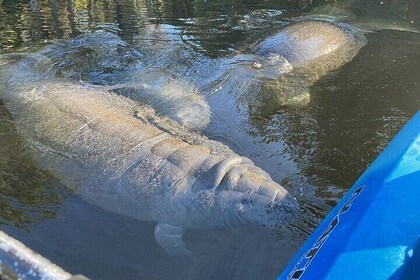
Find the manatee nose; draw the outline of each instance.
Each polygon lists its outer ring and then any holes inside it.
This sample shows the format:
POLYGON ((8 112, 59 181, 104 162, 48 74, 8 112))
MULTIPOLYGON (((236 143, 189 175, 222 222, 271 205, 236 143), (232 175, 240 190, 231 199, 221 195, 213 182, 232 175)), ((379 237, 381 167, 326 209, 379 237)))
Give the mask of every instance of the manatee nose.
POLYGON ((291 201, 289 202, 294 203, 294 199, 288 192, 285 188, 273 181, 269 175, 258 167, 253 166, 253 168, 243 169, 241 170, 246 172, 241 173, 241 178, 238 182, 237 189, 247 193, 251 190, 252 194, 256 195, 263 199, 268 205, 272 206, 286 202, 291 201))
POLYGON ((259 194, 265 196, 269 201, 269 205, 270 209, 276 212, 282 212, 282 214, 291 214, 295 212, 299 209, 296 199, 284 188, 274 182, 267 181, 260 187, 259 194))
POLYGON ((271 207, 276 204, 280 203, 289 195, 287 191, 284 188, 277 184, 273 182, 267 181, 265 181, 259 188, 257 192, 259 195, 263 196, 268 200, 269 204, 271 207))
POLYGON ((278 199, 278 194, 280 190, 280 188, 276 188, 271 184, 267 182, 265 182, 260 188, 259 187, 258 194, 264 196, 269 202, 270 206, 275 203, 278 199))
POLYGON ((246 200, 242 200, 242 204, 246 204, 263 203, 269 208, 277 211, 287 207, 287 211, 294 211, 298 209, 295 199, 283 187, 272 180, 269 174, 257 167, 248 159, 239 157, 230 159, 222 163, 218 168, 219 173, 223 174, 223 178, 219 179, 221 184, 220 189, 228 189, 238 191, 247 194, 246 200))

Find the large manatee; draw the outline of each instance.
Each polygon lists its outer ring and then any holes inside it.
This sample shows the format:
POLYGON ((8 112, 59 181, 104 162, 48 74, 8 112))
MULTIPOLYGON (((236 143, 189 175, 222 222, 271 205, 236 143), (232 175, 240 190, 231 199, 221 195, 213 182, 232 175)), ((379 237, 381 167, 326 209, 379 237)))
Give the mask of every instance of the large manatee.
POLYGON ((285 222, 298 208, 294 198, 282 187, 273 181, 268 174, 256 166, 248 159, 237 155, 225 146, 198 135, 187 133, 170 121, 161 121, 152 110, 136 102, 112 93, 61 79, 50 78, 46 72, 51 66, 43 59, 39 60, 37 56, 26 55, 26 58, 17 61, 15 56, 0 56, 0 96, 13 117, 18 132, 26 142, 26 147, 41 167, 49 169, 68 186, 79 192, 84 200, 110 211, 142 220, 158 222, 155 231, 156 241, 170 254, 185 254, 189 252, 183 241, 183 235, 186 230, 252 224, 272 226, 285 222))

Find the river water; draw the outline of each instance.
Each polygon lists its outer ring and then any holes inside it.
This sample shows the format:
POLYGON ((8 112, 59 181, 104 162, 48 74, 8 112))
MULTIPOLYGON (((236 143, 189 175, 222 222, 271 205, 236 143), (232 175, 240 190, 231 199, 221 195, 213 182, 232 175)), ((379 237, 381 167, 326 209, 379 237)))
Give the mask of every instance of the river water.
POLYGON ((296 197, 302 208, 303 218, 288 226, 287 230, 270 230, 250 227, 221 230, 187 232, 186 243, 195 254, 191 257, 176 257, 166 254, 153 239, 154 223, 143 222, 111 213, 86 203, 55 179, 49 171, 38 167, 24 149, 9 112, 0 104, 0 228, 70 272, 83 274, 93 279, 274 279, 316 226, 406 122, 420 109, 420 32, 420 4, 416 0, 278 1, 268 1, 162 0, 40 0, 22 1, 0 0, 0 53, 42 51, 64 62, 57 67, 57 75, 97 84, 114 85, 133 75, 145 76, 140 82, 162 75, 172 81, 182 79, 196 86, 209 104, 212 112, 218 117, 199 130, 210 138, 224 143, 237 153, 249 157, 296 197), (349 63, 322 77, 309 88, 310 102, 301 106, 270 106, 255 98, 258 88, 247 73, 241 70, 232 71, 234 78, 223 78, 229 67, 241 66, 248 58, 254 44, 274 33, 283 25, 298 18, 315 17, 346 22, 363 30, 367 43, 349 63), (111 36, 99 40, 93 35, 104 31, 111 36), (218 90, 219 81, 225 82, 223 89, 218 90))

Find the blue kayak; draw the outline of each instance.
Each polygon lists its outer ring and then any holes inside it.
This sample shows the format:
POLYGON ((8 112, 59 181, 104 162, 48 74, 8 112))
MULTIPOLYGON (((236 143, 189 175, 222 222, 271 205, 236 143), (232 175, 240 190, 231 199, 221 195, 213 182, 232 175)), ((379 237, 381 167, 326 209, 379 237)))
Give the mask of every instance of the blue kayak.
POLYGON ((398 134, 387 147, 363 174, 336 207, 332 210, 309 238, 280 276, 278 280, 311 279, 349 279, 353 280, 368 279, 420 279, 420 118, 420 110, 398 134))

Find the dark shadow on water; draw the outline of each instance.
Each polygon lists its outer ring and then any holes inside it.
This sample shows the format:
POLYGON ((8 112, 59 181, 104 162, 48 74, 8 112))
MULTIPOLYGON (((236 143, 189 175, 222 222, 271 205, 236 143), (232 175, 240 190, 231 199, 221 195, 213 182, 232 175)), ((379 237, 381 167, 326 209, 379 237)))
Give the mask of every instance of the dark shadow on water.
POLYGON ((420 278, 420 238, 417 242, 416 246, 412 249, 412 255, 407 255, 407 259, 405 263, 400 269, 400 270, 395 273, 395 277, 391 276, 388 280, 419 280, 420 278))
MULTIPOLYGON (((420 100, 418 96, 420 89, 418 62, 420 57, 420 35, 415 33, 384 30, 367 34, 368 43, 353 60, 337 71, 324 77, 310 89, 311 102, 306 108, 281 108, 274 114, 264 116, 264 110, 257 115, 251 117, 252 123, 266 139, 274 142, 285 141, 286 149, 297 163, 303 178, 307 178, 310 185, 316 186, 315 195, 333 207, 365 169, 384 148, 401 128, 420 108, 420 100)), ((296 184, 296 179, 284 180, 285 185, 296 184)))
POLYGON ((18 227, 27 227, 29 224, 38 222, 45 219, 51 219, 55 217, 56 211, 60 208, 61 200, 67 195, 68 191, 63 187, 59 183, 48 171, 40 169, 36 165, 25 151, 20 138, 17 134, 10 115, 3 105, 0 100, 0 224, 12 225, 18 227))
POLYGON ((16 238, 72 273, 81 273, 93 279, 274 279, 285 265, 301 244, 302 240, 297 241, 289 236, 278 236, 273 231, 261 227, 235 228, 223 230, 204 230, 188 232, 185 238, 187 245, 194 254, 190 257, 177 257, 168 255, 155 241, 153 235, 155 222, 143 222, 111 213, 83 202, 80 198, 72 196, 65 200, 56 218, 28 226, 31 233, 9 226, 1 227, 6 233, 16 238))

